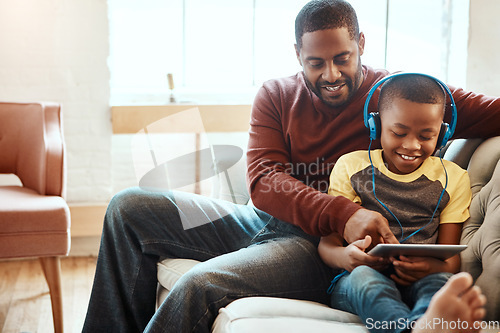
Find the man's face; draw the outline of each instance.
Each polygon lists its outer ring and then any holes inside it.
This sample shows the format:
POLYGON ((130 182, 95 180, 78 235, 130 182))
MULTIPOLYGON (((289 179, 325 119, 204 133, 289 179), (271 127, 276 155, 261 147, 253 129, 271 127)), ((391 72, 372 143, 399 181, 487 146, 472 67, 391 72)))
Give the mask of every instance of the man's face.
POLYGON ((384 162, 387 163, 388 169, 394 173, 401 174, 407 174, 416 170, 435 150, 443 118, 443 104, 436 104, 418 103, 395 97, 390 106, 380 111, 381 127, 381 143, 383 150, 383 154, 384 162))
POLYGON ((363 75, 360 57, 363 53, 364 49, 364 35, 360 33, 359 42, 350 38, 347 28, 336 28, 305 33, 302 37, 302 48, 299 50, 297 45, 295 45, 297 57, 302 67, 305 74, 307 84, 312 91, 324 102, 329 105, 335 107, 341 106, 349 102, 363 81, 363 75))

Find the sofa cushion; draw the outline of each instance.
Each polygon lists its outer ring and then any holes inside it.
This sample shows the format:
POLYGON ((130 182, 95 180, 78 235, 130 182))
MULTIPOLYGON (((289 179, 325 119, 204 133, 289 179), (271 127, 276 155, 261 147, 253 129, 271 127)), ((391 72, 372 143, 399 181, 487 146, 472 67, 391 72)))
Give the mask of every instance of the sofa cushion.
POLYGON ((225 333, 236 332, 240 333, 251 332, 267 333, 282 332, 354 332, 369 332, 360 320, 358 316, 350 313, 330 308, 327 306, 314 302, 281 298, 261 297, 248 297, 234 301, 226 307, 221 309, 212 328, 212 332, 217 333, 225 333))
MULTIPOLYGON (((262 297, 249 297, 234 301, 226 307, 221 309, 212 329, 215 333, 236 332, 275 332, 279 331, 296 332, 308 332, 313 326, 315 332, 368 332, 357 316, 343 311, 333 309, 319 303, 280 298, 262 297)), ((187 271, 200 262, 189 259, 172 259, 168 258, 159 262, 157 276, 159 284, 157 299, 157 307, 161 304, 178 279, 187 271)))
POLYGON ((158 269, 157 276, 158 280, 162 287, 168 290, 171 290, 176 281, 185 273, 197 264, 199 263, 199 261, 188 259, 166 259, 161 261, 157 263, 158 269))
POLYGON ((162 303, 178 279, 185 273, 197 264, 199 263, 199 261, 188 259, 171 259, 167 258, 158 262, 157 267, 158 290, 157 295, 157 307, 162 303))

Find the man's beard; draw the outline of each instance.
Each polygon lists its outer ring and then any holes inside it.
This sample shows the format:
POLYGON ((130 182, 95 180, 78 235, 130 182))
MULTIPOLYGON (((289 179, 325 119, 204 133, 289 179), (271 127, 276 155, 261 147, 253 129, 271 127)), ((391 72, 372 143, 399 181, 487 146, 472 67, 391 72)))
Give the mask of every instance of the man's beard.
POLYGON ((306 78, 306 84, 317 97, 326 104, 332 107, 340 107, 350 102, 352 98, 359 88, 361 84, 363 77, 362 67, 360 62, 354 81, 349 77, 346 77, 341 79, 334 82, 322 81, 317 81, 315 86, 312 86, 311 82, 306 78), (347 94, 334 99, 326 99, 322 94, 323 86, 328 85, 339 85, 344 84, 347 90, 347 94))

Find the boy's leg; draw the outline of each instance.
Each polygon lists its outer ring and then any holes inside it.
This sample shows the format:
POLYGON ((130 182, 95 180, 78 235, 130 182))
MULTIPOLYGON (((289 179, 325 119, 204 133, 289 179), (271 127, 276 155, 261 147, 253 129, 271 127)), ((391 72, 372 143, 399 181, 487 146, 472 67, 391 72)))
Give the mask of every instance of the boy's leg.
POLYGON ((411 312, 408 318, 409 323, 413 322, 423 316, 427 309, 431 300, 435 293, 439 291, 446 283, 453 274, 444 272, 429 275, 417 281, 408 288, 408 293, 402 296, 407 300, 408 304, 413 305, 411 312))
POLYGON ((404 329, 399 323, 410 314, 410 309, 402 300, 401 295, 394 281, 377 271, 367 266, 358 266, 349 274, 339 279, 332 294, 331 307, 357 314, 363 321, 367 327, 371 332, 398 332, 404 329))
POLYGON ((441 289, 434 294, 427 310, 423 316, 414 323, 414 328, 412 332, 439 333, 448 332, 446 333, 459 332, 476 333, 480 332, 482 327, 481 322, 484 318, 486 313, 484 307, 486 303, 486 298, 478 286, 473 286, 473 277, 468 273, 462 272, 452 276, 441 289))

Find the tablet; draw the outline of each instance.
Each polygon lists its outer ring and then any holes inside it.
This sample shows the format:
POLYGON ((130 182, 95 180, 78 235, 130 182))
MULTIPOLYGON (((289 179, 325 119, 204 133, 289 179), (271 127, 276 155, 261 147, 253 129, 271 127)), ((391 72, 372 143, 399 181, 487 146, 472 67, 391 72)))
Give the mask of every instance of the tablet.
POLYGON ((369 255, 385 257, 396 257, 400 255, 411 256, 432 257, 444 260, 466 249, 468 245, 458 245, 436 244, 378 244, 373 249, 368 252, 369 255))

